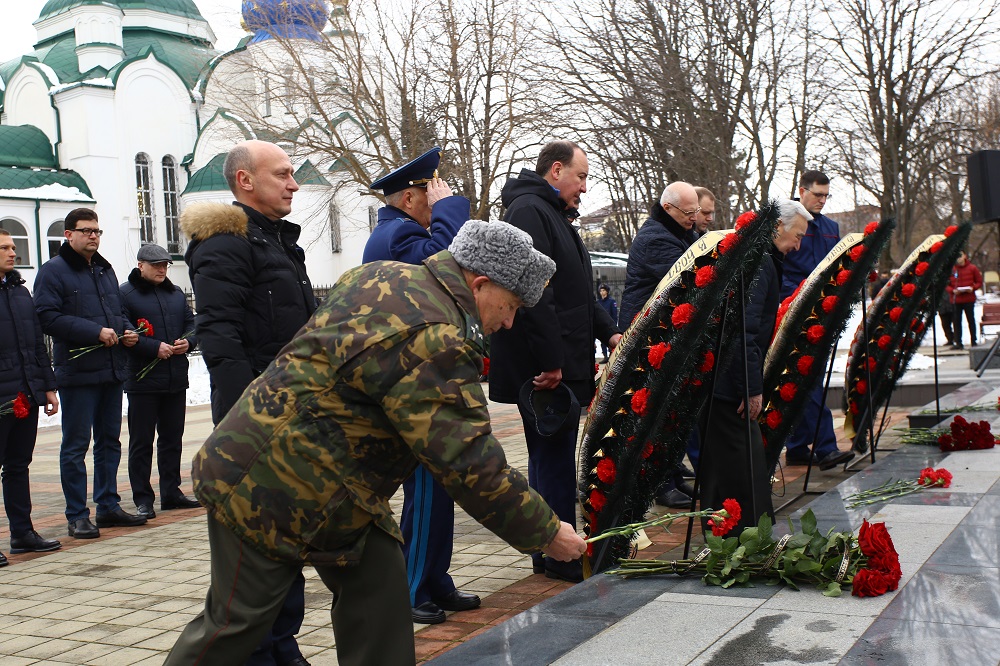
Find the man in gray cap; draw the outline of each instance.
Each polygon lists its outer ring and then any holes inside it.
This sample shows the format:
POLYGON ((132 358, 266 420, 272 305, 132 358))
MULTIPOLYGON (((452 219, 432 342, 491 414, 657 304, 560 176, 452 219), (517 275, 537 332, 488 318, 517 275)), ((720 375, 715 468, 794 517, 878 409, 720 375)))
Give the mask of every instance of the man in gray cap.
POLYGON ((492 434, 486 400, 480 385, 485 335, 511 326, 518 307, 535 305, 556 265, 532 247, 531 237, 506 224, 467 221, 449 248, 416 265, 378 261, 345 272, 324 304, 226 415, 195 457, 192 470, 197 496, 207 508, 212 576, 205 610, 186 627, 165 664, 240 663, 271 624, 293 579, 306 563, 312 565, 333 593, 332 617, 340 664, 413 664, 415 655, 406 570, 399 543, 402 536, 389 508, 389 499, 419 462, 470 515, 522 552, 542 551, 554 559, 568 561, 582 556, 586 546, 573 527, 559 519, 519 472, 507 465, 503 450, 492 434))
POLYGON ((168 266, 173 263, 170 254, 160 245, 146 244, 137 251, 137 265, 120 288, 127 316, 134 323, 143 318, 150 323, 150 329, 129 352, 124 390, 128 395, 128 418, 129 440, 128 465, 129 477, 137 512, 148 520, 155 518, 154 493, 150 482, 154 437, 159 433, 157 452, 161 510, 196 508, 199 502, 182 494, 180 469, 188 382, 188 363, 186 354, 196 346, 194 315, 183 292, 167 278, 168 266))

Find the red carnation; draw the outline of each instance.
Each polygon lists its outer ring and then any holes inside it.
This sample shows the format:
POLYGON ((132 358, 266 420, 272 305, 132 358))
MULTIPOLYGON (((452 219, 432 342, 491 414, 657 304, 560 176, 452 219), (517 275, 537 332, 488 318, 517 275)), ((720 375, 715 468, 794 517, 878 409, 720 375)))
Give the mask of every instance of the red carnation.
POLYGON ((859 244, 854 247, 850 250, 848 254, 852 261, 857 262, 865 250, 864 246, 859 244))
POLYGON ((597 489, 591 491, 589 498, 589 503, 595 512, 600 512, 606 506, 606 497, 604 493, 597 489))
POLYGON ((641 457, 644 459, 648 459, 652 455, 653 451, 653 445, 651 441, 646 441, 641 452, 641 457))
POLYGON ((721 512, 713 515, 708 521, 714 536, 723 536, 732 530, 739 522, 742 512, 739 504, 734 498, 729 498, 723 501, 723 510, 728 515, 722 516, 721 512))
POLYGON ((741 229, 755 220, 757 216, 755 212, 749 211, 740 215, 737 219, 734 226, 737 231, 741 229))
POLYGON ((490 361, 489 357, 483 357, 483 369, 481 374, 484 376, 488 376, 489 373, 490 361))
POLYGON ((929 262, 920 262, 915 266, 914 273, 918 276, 922 276, 926 272, 929 267, 929 262))
POLYGON ((796 366, 799 373, 803 375, 807 375, 810 371, 812 367, 814 361, 814 357, 807 355, 803 355, 797 362, 796 366))
POLYGON ((852 415, 858 415, 860 411, 858 404, 853 400, 849 402, 849 410, 852 415))
POLYGON ((720 241, 717 247, 719 254, 723 255, 727 254, 738 241, 738 238, 736 234, 729 234, 720 241))
POLYGON ((867 362, 869 372, 875 372, 877 365, 877 360, 873 357, 868 357, 867 362))
POLYGON ((916 319, 911 327, 914 332, 918 334, 923 333, 927 325, 922 321, 916 319))
POLYGON ((821 302, 821 307, 823 312, 829 314, 836 306, 838 302, 838 296, 826 296, 821 302))
POLYGON ((765 420, 766 424, 769 428, 773 430, 780 426, 782 420, 782 416, 777 410, 773 410, 768 413, 765 420))
POLYGON ((949 237, 958 231, 958 227, 955 225, 950 225, 945 229, 944 236, 949 237))
POLYGON ((696 287, 701 288, 713 282, 716 278, 716 270, 714 266, 709 265, 698 269, 695 274, 695 283, 696 287))
POLYGON ((634 393, 631 399, 631 405, 633 412, 640 416, 644 416, 647 410, 648 404, 649 390, 643 387, 634 393))
POLYGON ((870 235, 876 231, 878 227, 878 223, 874 221, 867 224, 864 230, 864 235, 866 236, 870 235))
POLYGON ((147 336, 153 336, 153 327, 149 320, 144 318, 140 318, 137 320, 138 328, 136 329, 136 333, 141 333, 147 336))
POLYGON ((887 335, 883 335, 877 339, 877 343, 878 347, 882 350, 886 350, 891 346, 892 340, 891 336, 887 335))
POLYGON ((845 269, 839 271, 836 276, 835 279, 837 285, 840 286, 844 285, 850 277, 850 271, 845 269))
POLYGON ((650 348, 647 357, 652 368, 658 370, 660 369, 664 358, 671 348, 671 344, 660 342, 650 348))
POLYGON ((671 321, 675 328, 680 328, 689 323, 696 312, 696 308, 689 303, 683 303, 675 307, 671 315, 671 321))
POLYGON ((889 310, 889 317, 892 322, 898 322, 903 312, 902 308, 897 306, 889 310))
POLYGON ((932 245, 929 250, 929 252, 933 254, 938 252, 941 248, 943 245, 943 243, 939 241, 932 244, 932 245))
POLYGON ((711 371, 714 366, 715 357, 713 352, 710 350, 705 352, 702 363, 698 368, 700 372, 706 373, 711 371))
POLYGON ((788 382, 781 386, 779 394, 783 401, 789 402, 794 399, 797 392, 797 388, 794 383, 788 382))
POLYGON ((19 392, 13 402, 13 414, 16 419, 24 419, 29 416, 31 407, 28 397, 23 392, 19 392))
POLYGON ((869 272, 868 281, 871 282, 875 282, 878 278, 878 272, 874 270, 873 270, 869 272))
POLYGON ((608 457, 604 457, 596 464, 596 474, 600 481, 606 484, 611 484, 614 482, 616 474, 616 467, 614 461, 608 457))
POLYGON ((868 388, 866 380, 858 380, 855 386, 856 392, 860 395, 866 395, 868 388))
POLYGON ((912 297, 916 289, 915 285, 911 283, 906 283, 901 288, 901 294, 907 298, 912 297))
POLYGON ((937 482, 941 487, 946 488, 950 487, 951 483, 953 479, 953 475, 947 470, 943 468, 937 470, 937 482))
POLYGON ((821 325, 816 324, 809 327, 806 332, 807 340, 812 344, 818 344, 824 335, 825 333, 825 328, 821 325))

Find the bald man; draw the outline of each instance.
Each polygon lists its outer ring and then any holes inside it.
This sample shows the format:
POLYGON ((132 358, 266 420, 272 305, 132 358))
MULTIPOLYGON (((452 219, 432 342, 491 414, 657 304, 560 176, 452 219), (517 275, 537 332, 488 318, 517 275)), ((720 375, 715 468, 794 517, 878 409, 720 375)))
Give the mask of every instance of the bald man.
MULTIPOLYGON (((222 170, 236 201, 231 204, 208 202, 189 205, 181 216, 181 226, 191 241, 185 256, 197 303, 197 333, 211 382, 212 423, 218 424, 253 380, 260 374, 314 313, 316 302, 304 262, 304 250, 297 244, 302 228, 284 219, 291 212, 294 193, 299 189, 289 157, 278 145, 261 141, 246 141, 235 146, 228 154, 222 170)), ((302 666, 307 664, 293 637, 301 627, 304 611, 304 580, 300 574, 293 584, 273 630, 246 664, 250 666, 302 666)))

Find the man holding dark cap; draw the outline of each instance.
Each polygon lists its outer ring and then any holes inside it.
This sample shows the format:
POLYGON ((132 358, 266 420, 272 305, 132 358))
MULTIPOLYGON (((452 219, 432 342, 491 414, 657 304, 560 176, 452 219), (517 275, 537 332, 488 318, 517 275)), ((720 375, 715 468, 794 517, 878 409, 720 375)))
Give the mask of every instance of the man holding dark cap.
POLYGON ((168 265, 173 263, 170 255, 163 247, 153 244, 142 245, 137 254, 138 265, 120 287, 127 315, 131 321, 146 320, 151 324, 151 333, 140 337, 137 345, 130 350, 124 391, 129 395, 128 406, 129 445, 128 460, 129 477, 137 513, 149 519, 155 518, 154 501, 155 497, 150 481, 154 438, 158 431, 157 457, 160 491, 160 509, 165 510, 200 507, 198 501, 182 495, 180 470, 188 383, 188 363, 186 355, 198 343, 194 333, 195 318, 183 292, 167 278, 168 265))
MULTIPOLYGON (((440 159, 440 148, 435 148, 372 183, 371 188, 383 190, 387 205, 379 210, 379 222, 368 240, 364 254, 364 262, 387 260, 416 264, 449 246, 470 213, 470 203, 466 198, 452 195, 450 187, 436 175, 440 159)), ((403 538, 403 553, 407 566, 413 622, 421 624, 436 624, 446 620, 445 611, 471 610, 481 605, 479 596, 458 590, 449 574, 454 540, 454 501, 425 468, 418 466, 414 474, 403 483, 404 499, 400 522, 403 538)))
MULTIPOLYGON (((506 221, 531 235, 535 248, 554 260, 558 268, 537 306, 521 310, 512 328, 496 332, 491 339, 490 397, 497 402, 517 403, 522 385, 529 381, 537 390, 552 390, 565 383, 581 405, 589 405, 595 391, 595 337, 613 349, 621 335, 605 309, 598 307, 592 292, 593 277, 589 255, 577 231, 568 220, 586 189, 588 170, 587 154, 571 141, 553 141, 542 148, 534 171, 526 168, 504 185, 502 193, 506 221)), ((575 524, 578 501, 576 455, 579 420, 550 437, 537 430, 534 418, 519 404, 529 456, 529 481, 565 522, 575 524)), ((579 560, 568 564, 546 558, 537 553, 532 556, 534 573, 544 573, 549 577, 576 582, 582 580, 582 564, 579 560)))
POLYGON ((207 508, 211 550, 211 587, 204 611, 186 627, 166 661, 167 665, 239 663, 269 626, 289 586, 304 564, 311 564, 333 593, 333 625, 340 664, 414 664, 413 634, 400 532, 391 515, 388 500, 419 463, 423 464, 468 513, 522 552, 542 551, 558 561, 579 558, 587 547, 573 527, 559 519, 519 472, 508 466, 502 448, 492 434, 487 403, 479 383, 486 335, 511 326, 518 307, 536 304, 556 266, 532 247, 531 237, 503 223, 467 222, 449 248, 416 265, 377 261, 346 272, 316 313, 261 376, 255 380, 197 453, 192 470, 197 496, 207 508))

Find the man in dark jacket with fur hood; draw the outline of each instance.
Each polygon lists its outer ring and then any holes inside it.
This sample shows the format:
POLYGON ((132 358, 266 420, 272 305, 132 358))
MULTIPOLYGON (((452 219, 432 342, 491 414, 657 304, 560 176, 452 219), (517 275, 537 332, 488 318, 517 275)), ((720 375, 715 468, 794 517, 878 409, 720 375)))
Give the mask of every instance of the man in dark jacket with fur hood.
MULTIPOLYGON (((0 370, 0 404, 6 405, 23 394, 29 400, 24 411, 11 408, 11 412, 0 416, 0 466, 2 470, 4 509, 9 521, 11 553, 52 551, 61 547, 59 541, 42 538, 34 529, 30 518, 31 505, 28 469, 36 442, 39 407, 43 407, 46 415, 56 414, 59 404, 54 376, 32 299, 19 273, 14 269, 17 253, 13 239, 7 230, 0 228, 0 370)), ((7 566, 7 558, 0 552, 0 566, 7 566)))
POLYGON ((121 453, 120 439, 125 359, 124 347, 135 346, 139 337, 125 315, 117 278, 111 265, 98 251, 101 233, 97 212, 87 208, 77 208, 68 213, 64 221, 66 238, 57 255, 40 267, 34 285, 34 302, 43 331, 52 337, 55 372, 62 406, 62 440, 60 450, 60 477, 65 500, 69 535, 78 539, 98 538, 100 527, 143 525, 147 519, 124 512, 116 486, 121 453), (86 457, 93 433, 94 471, 93 494, 96 505, 96 526, 90 520, 90 511, 87 505, 87 480, 86 457), (81 354, 74 349, 104 345, 81 354))
MULTIPOLYGON (((306 271, 303 250, 297 243, 302 228, 283 219, 291 210, 293 193, 299 190, 289 158, 278 145, 261 141, 246 141, 235 146, 226 157, 223 172, 236 200, 233 204, 205 203, 190 205, 181 216, 182 229, 191 240, 185 256, 196 298, 197 330, 203 355, 210 374, 213 423, 218 424, 239 398, 247 386, 263 371, 313 314, 317 303, 306 271)), ((247 664, 251 666, 307 665, 293 637, 300 630, 304 612, 304 579, 299 573, 271 632, 247 664)))
POLYGON ((153 329, 130 350, 125 390, 129 395, 128 417, 129 435, 128 470, 137 512, 149 519, 155 518, 154 502, 155 496, 150 480, 154 439, 158 432, 157 457, 160 491, 160 509, 165 510, 201 507, 199 501, 184 496, 180 488, 182 443, 185 421, 188 374, 187 353, 198 343, 194 333, 194 315, 183 292, 167 278, 167 266, 172 263, 170 255, 164 248, 154 244, 142 245, 137 254, 138 265, 120 287, 127 314, 132 321, 147 320, 153 329))
MULTIPOLYGON (((581 194, 585 192, 589 165, 583 149, 569 141, 552 141, 541 150, 534 171, 523 169, 517 178, 509 179, 502 190, 502 202, 506 210, 505 221, 529 233, 536 249, 556 261, 556 271, 535 308, 520 308, 511 329, 498 331, 491 336, 489 387, 491 400, 517 404, 521 387, 531 379, 535 390, 552 390, 564 382, 584 408, 591 402, 595 389, 595 337, 614 348, 621 335, 608 313, 598 306, 592 294, 593 275, 589 254, 577 232, 567 218, 567 211, 578 208, 581 194)), ((575 526, 577 495, 575 451, 579 422, 569 423, 557 434, 545 437, 537 431, 534 418, 519 403, 529 455, 529 485, 536 489, 562 520, 575 526)), ((573 582, 582 580, 582 562, 565 563, 533 554, 533 571, 573 582)))

